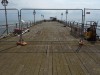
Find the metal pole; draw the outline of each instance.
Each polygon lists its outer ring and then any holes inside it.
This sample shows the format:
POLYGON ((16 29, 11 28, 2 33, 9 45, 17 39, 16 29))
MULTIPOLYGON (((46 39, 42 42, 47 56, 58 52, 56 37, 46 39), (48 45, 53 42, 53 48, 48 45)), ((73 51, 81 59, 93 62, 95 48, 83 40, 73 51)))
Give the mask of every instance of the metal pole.
POLYGON ((20 42, 24 41, 22 39, 22 28, 21 17, 21 11, 20 9, 19 21, 19 26, 20 32, 21 30, 19 42, 20 42))
POLYGON ((16 24, 16 29, 17 27, 17 22, 16 24))
POLYGON ((66 10, 66 26, 67 24, 67 18, 68 10, 66 10))
POLYGON ((84 25, 85 23, 85 9, 84 7, 83 19, 84 25))
POLYGON ((43 21, 44 19, 44 14, 43 16, 43 21))
POLYGON ((35 24, 35 13, 34 15, 34 26, 35 24))
POLYGON ((19 30, 20 28, 20 15, 19 10, 17 10, 18 12, 18 18, 19 30))
MULTIPOLYGON (((82 9, 82 29, 81 29, 81 35, 82 35, 82 38, 84 36, 84 23, 85 23, 85 13, 84 14, 82 9)), ((85 11, 84 12, 85 12, 85 11)))
POLYGON ((41 13, 41 19, 43 22, 43 15, 41 13))
POLYGON ((8 31, 8 23, 7 18, 7 14, 6 5, 5 8, 5 12, 6 24, 7 36, 9 32, 8 31))
POLYGON ((21 31, 21 11, 20 9, 19 18, 19 28, 21 31))
POLYGON ((35 9, 33 13, 34 13, 34 26, 35 24, 35 9))
POLYGON ((85 9, 84 7, 83 19, 83 34, 84 36, 84 31, 85 19, 85 9))
POLYGON ((62 20, 62 14, 61 16, 61 22, 62 20))
POLYGON ((63 13, 61 13, 61 20, 62 22, 63 14, 63 13))
POLYGON ((66 26, 67 24, 67 12, 66 14, 66 26))

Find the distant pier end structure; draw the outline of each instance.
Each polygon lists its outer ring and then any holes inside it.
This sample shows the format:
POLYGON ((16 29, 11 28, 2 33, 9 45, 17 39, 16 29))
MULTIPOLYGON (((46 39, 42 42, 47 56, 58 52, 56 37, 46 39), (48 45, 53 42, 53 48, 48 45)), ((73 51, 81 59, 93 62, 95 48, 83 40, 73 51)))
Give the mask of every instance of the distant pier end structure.
POLYGON ((53 21, 57 21, 57 18, 55 17, 50 17, 50 20, 53 21))

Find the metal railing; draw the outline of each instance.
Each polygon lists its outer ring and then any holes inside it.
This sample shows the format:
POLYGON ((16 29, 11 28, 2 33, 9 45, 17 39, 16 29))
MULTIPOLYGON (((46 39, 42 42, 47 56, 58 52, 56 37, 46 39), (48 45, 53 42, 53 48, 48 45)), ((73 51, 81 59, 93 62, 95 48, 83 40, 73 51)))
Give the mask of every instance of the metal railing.
MULTIPOLYGON (((35 16, 36 10, 61 10, 59 11, 63 10, 66 10, 67 12, 71 10, 75 11, 76 10, 80 11, 79 10, 81 11, 81 24, 82 22, 81 28, 82 28, 81 32, 82 36, 84 32, 84 14, 83 9, 38 9, 26 8, 22 8, 20 11, 20 22, 19 23, 21 24, 22 15, 22 11, 25 10, 30 11, 28 10, 33 10, 34 12, 33 11, 34 19, 34 25, 35 23, 35 16)), ((67 20, 68 16, 67 18, 68 12, 66 16, 66 22, 67 20)), ((67 22, 66 23, 63 22, 65 25, 67 22)))
MULTIPOLYGON (((14 29, 18 28, 19 30, 20 26, 19 28, 19 23, 15 23, 13 24, 8 24, 8 31, 9 29, 8 33, 10 34, 14 32, 14 29)), ((6 25, 0 25, 0 36, 1 38, 5 36, 7 36, 6 33, 7 29, 6 31, 6 25)), ((23 26, 22 30, 26 28, 28 28, 32 26, 33 24, 33 22, 25 22, 23 25, 23 26)))
MULTIPOLYGON (((16 11, 18 16, 18 24, 19 22, 19 10, 15 8, 7 8, 6 10, 9 11, 7 10, 12 11, 10 10, 15 11, 16 11)), ((8 22, 6 26, 5 24, 6 28, 7 29, 5 29, 7 33, 6 35, 10 34, 9 33, 9 27, 8 22)), ((4 11, 5 9, 0 9, 0 11, 4 11)), ((4 15, 7 16, 7 14, 4 15)), ((1 24, 1 26, 2 26, 2 25, 1 24)), ((3 33, 4 35, 4 32, 3 33)), ((2 34, 1 33, 1 35, 2 35, 2 34)))

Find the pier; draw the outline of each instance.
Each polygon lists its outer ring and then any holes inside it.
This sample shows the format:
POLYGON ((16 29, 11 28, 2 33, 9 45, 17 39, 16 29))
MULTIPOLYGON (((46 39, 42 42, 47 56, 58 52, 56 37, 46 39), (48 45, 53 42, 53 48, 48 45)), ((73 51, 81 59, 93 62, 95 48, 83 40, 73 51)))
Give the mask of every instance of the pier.
POLYGON ((8 37, 0 40, 0 75, 100 75, 100 42, 96 42, 95 44, 92 44, 84 40, 84 44, 82 48, 80 49, 79 53, 75 52, 78 47, 79 37, 78 38, 71 35, 71 27, 68 26, 64 27, 65 26, 61 23, 54 21, 50 21, 52 22, 43 22, 36 25, 32 25, 29 29, 30 29, 30 32, 25 33, 22 37, 24 41, 28 43, 26 46, 18 46, 17 47, 16 42, 19 41, 19 36, 8 37))

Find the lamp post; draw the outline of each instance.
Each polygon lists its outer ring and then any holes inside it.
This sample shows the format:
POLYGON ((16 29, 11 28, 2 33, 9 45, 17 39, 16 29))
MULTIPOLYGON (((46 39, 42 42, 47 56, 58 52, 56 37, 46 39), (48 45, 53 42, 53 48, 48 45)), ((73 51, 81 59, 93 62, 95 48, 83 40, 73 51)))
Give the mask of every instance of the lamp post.
POLYGON ((66 26, 67 24, 67 20, 68 10, 66 10, 66 26))
POLYGON ((7 13, 6 6, 8 5, 8 1, 6 0, 2 0, 1 3, 4 7, 5 8, 5 12, 6 24, 7 36, 8 34, 8 26, 7 17, 7 13))
POLYGON ((44 19, 44 15, 41 14, 41 18, 44 19))
POLYGON ((41 15, 41 21, 42 19, 42 13, 41 15))
POLYGON ((44 14, 43 16, 43 21, 44 19, 44 14))
POLYGON ((62 22, 63 13, 61 13, 61 20, 62 22))
POLYGON ((36 13, 34 9, 33 13, 34 17, 34 26, 35 24, 35 15, 36 13))

